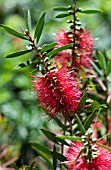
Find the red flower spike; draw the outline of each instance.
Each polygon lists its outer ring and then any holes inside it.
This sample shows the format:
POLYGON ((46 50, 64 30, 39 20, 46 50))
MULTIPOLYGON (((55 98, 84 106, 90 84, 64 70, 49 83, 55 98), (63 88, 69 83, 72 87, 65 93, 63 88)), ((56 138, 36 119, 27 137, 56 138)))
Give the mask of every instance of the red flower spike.
POLYGON ((62 29, 58 34, 57 32, 55 39, 58 43, 59 44, 55 47, 59 47, 65 45, 72 43, 71 42, 70 38, 68 37, 68 33, 64 30, 62 29))
POLYGON ((107 150, 99 146, 97 147, 98 151, 98 153, 96 157, 92 159, 92 161, 88 163, 86 163, 84 158, 84 154, 81 155, 76 161, 75 163, 74 161, 83 147, 83 143, 76 142, 72 142, 66 154, 66 157, 68 161, 65 162, 65 163, 67 166, 69 170, 110 170, 111 168, 111 152, 110 152, 107 150))
POLYGON ((46 113, 54 117, 55 116, 58 114, 59 110, 59 94, 57 89, 54 89, 51 81, 52 77, 50 74, 47 74, 47 77, 42 76, 44 77, 33 76, 34 80, 32 80, 34 88, 34 91, 37 92, 37 98, 39 99, 40 103, 41 106, 45 109, 46 113))
POLYGON ((78 39, 78 50, 77 48, 78 53, 80 56, 79 55, 79 60, 76 60, 76 67, 77 65, 81 67, 82 66, 84 66, 86 68, 92 68, 90 62, 90 60, 93 60, 92 52, 94 51, 94 40, 92 36, 91 37, 91 33, 90 29, 89 31, 84 31, 86 30, 82 31, 84 33, 80 33, 80 35, 78 39))
POLYGON ((45 109, 46 113, 50 115, 52 118, 58 114, 61 110, 63 113, 64 114, 69 115, 70 113, 74 114, 77 108, 80 101, 81 94, 79 86, 78 86, 73 74, 65 67, 63 67, 59 70, 54 70, 53 72, 47 73, 45 77, 44 76, 40 77, 36 76, 33 76, 34 80, 32 80, 35 92, 37 92, 37 97, 39 100, 40 101, 40 105, 45 109))
POLYGON ((61 95, 61 102, 60 100, 62 107, 62 109, 64 114, 69 114, 67 113, 73 112, 73 114, 74 114, 77 108, 80 101, 81 94, 79 86, 78 86, 76 81, 74 77, 74 74, 69 71, 66 67, 62 67, 56 74, 57 82, 57 86, 60 91, 61 95))
MULTIPOLYGON (((59 54, 55 56, 54 59, 54 64, 59 68, 61 68, 63 66, 68 66, 70 63, 70 50, 64 50, 64 51, 57 53, 59 54)), ((71 41, 69 37, 68 38, 68 34, 65 30, 61 30, 58 34, 57 32, 55 39, 58 43, 55 47, 56 48, 66 45, 71 43, 71 41)))

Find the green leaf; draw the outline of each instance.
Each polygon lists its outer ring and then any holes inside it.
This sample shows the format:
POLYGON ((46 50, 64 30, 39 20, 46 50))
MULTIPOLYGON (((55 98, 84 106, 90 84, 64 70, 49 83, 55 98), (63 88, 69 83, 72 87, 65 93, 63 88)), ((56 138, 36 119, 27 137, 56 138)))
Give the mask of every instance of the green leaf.
POLYGON ((39 19, 37 24, 36 27, 34 35, 34 39, 36 39, 37 44, 39 40, 43 29, 45 16, 46 14, 46 12, 44 12, 39 19))
POLYGON ((41 52, 45 52, 54 48, 58 43, 56 42, 54 42, 50 44, 46 44, 42 46, 41 52))
POLYGON ((93 66, 95 70, 98 74, 98 75, 103 76, 103 73, 102 72, 98 67, 93 61, 90 61, 92 66, 93 66))
POLYGON ((97 145, 105 149, 106 149, 111 152, 111 148, 108 147, 108 146, 101 144, 97 142, 96 143, 97 145))
MULTIPOLYGON (((59 160, 61 162, 67 161, 66 160, 65 156, 64 156, 61 154, 57 152, 55 153, 57 160, 59 160)), ((52 153, 53 155, 53 152, 52 153)))
POLYGON ((61 126, 62 130, 67 131, 67 126, 66 126, 56 117, 53 118, 55 121, 59 126, 60 128, 61 126))
POLYGON ((26 24, 26 28, 27 28, 29 34, 30 34, 31 26, 31 15, 29 10, 28 10, 26 15, 26 11, 24 11, 24 15, 26 24))
POLYGON ((30 35, 31 27, 31 15, 29 10, 28 9, 27 18, 27 28, 30 35))
POLYGON ((59 142, 63 144, 68 146, 69 144, 65 141, 62 139, 58 139, 55 134, 46 130, 42 129, 41 130, 47 138, 57 144, 59 144, 59 142))
POLYGON ((44 158, 42 159, 46 161, 46 162, 52 170, 54 170, 53 166, 51 162, 47 157, 47 156, 38 150, 37 148, 33 147, 33 148, 41 158, 44 158))
POLYGON ((22 34, 18 32, 13 29, 2 24, 1 23, 0 27, 4 28, 5 31, 10 34, 17 37, 22 38, 20 39, 28 40, 28 38, 22 34))
POLYGON ((48 156, 52 156, 51 152, 48 148, 48 147, 45 146, 36 142, 31 141, 30 144, 31 142, 32 146, 44 153, 48 155, 48 156))
POLYGON ((69 9, 69 7, 56 7, 54 8, 53 9, 53 10, 58 11, 68 11, 69 9))
POLYGON ((58 15, 54 17, 57 18, 63 18, 67 17, 71 15, 70 13, 60 13, 62 14, 58 14, 58 15))
POLYGON ((107 66, 107 77, 111 72, 111 60, 109 60, 107 66))
POLYGON ((78 122, 78 126, 82 133, 83 134, 85 134, 86 130, 85 130, 84 126, 83 126, 81 121, 77 114, 75 114, 77 122, 78 122))
POLYGON ((65 45, 56 49, 53 50, 46 55, 50 58, 50 59, 57 55, 58 53, 64 50, 68 49, 72 47, 72 44, 68 44, 66 45, 65 45))
POLYGON ((22 51, 15 52, 10 54, 4 57, 7 58, 12 58, 17 57, 23 55, 32 51, 33 50, 20 50, 22 51))
POLYGON ((102 12, 104 12, 98 9, 91 9, 89 10, 82 10, 78 11, 81 13, 88 14, 93 14, 102 12))
POLYGON ((28 60, 25 62, 21 63, 14 68, 14 70, 20 69, 26 67, 30 65, 34 62, 35 59, 34 58, 29 60, 28 60))
POLYGON ((86 121, 84 125, 85 130, 89 130, 88 129, 92 123, 93 120, 95 116, 95 114, 97 110, 96 107, 94 110, 89 116, 86 121))
POLYGON ((105 59, 101 51, 97 51, 97 56, 99 64, 101 68, 101 69, 106 70, 106 68, 107 68, 105 59))
POLYGON ((55 134, 46 130, 42 129, 41 130, 47 138, 57 144, 60 144, 57 142, 56 135, 55 134))
POLYGON ((79 142, 81 142, 81 137, 75 136, 55 136, 58 138, 62 139, 73 140, 79 142))
POLYGON ((111 135, 111 132, 108 133, 97 140, 100 141, 101 141, 110 135, 111 135))
POLYGON ((56 149, 56 146, 54 144, 53 153, 53 166, 54 170, 56 170, 57 164, 56 149))
POLYGON ((86 91, 84 91, 83 95, 78 106, 77 110, 77 114, 79 114, 83 108, 86 102, 88 95, 86 91))

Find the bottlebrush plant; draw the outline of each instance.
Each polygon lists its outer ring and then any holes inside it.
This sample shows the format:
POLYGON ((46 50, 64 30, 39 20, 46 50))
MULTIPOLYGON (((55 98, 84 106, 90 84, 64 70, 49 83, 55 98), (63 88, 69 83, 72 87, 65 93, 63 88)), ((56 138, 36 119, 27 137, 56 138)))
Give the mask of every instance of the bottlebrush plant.
POLYGON ((12 35, 27 41, 28 43, 25 50, 23 50, 7 55, 6 58, 11 58, 18 57, 27 53, 30 53, 30 60, 20 64, 15 69, 26 67, 34 63, 36 64, 36 74, 30 76, 35 95, 39 102, 39 106, 43 109, 45 114, 49 116, 49 121, 55 121, 59 128, 61 135, 54 134, 50 131, 41 128, 42 133, 48 138, 48 140, 53 142, 53 148, 50 150, 47 146, 31 141, 31 144, 36 153, 47 163, 48 169, 56 170, 57 168, 61 170, 65 169, 74 170, 107 170, 111 169, 111 141, 110 137, 111 133, 111 126, 110 122, 111 118, 111 97, 109 85, 110 81, 109 79, 111 71, 110 66, 111 62, 104 51, 98 51, 95 47, 95 38, 91 36, 92 31, 85 28, 82 25, 79 18, 77 17, 78 13, 91 14, 95 14, 101 12, 100 10, 96 9, 84 10, 77 7, 79 2, 88 0, 73 0, 71 5, 70 3, 68 7, 55 7, 54 10, 61 12, 54 18, 63 18, 70 17, 70 20, 67 20, 67 24, 69 25, 69 29, 62 28, 55 36, 55 42, 48 44, 44 44, 41 48, 39 45, 39 41, 41 37, 45 21, 46 11, 41 15, 37 23, 33 37, 30 33, 31 31, 31 18, 29 10, 27 14, 26 24, 27 28, 22 33, 18 32, 7 26, 1 24, 0 26, 8 33, 12 35), (33 58, 31 54, 34 50, 35 54, 33 58), (101 128, 105 128, 104 133, 102 132, 101 128))

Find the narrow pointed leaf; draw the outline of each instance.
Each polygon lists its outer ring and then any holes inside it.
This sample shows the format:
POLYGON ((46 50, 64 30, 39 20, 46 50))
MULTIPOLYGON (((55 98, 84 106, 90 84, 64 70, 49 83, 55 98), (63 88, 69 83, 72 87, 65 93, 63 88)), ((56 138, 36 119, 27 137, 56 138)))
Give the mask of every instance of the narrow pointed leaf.
POLYGON ((28 12, 28 28, 30 34, 31 28, 31 15, 29 9, 28 12))
POLYGON ((56 117, 53 118, 55 121, 59 126, 59 127, 63 128, 61 129, 67 131, 67 126, 63 125, 63 123, 56 117))
POLYGON ((83 95, 78 106, 77 113, 77 114, 80 113, 84 106, 86 102, 88 95, 86 91, 83 93, 83 95))
POLYGON ((34 147, 32 148, 36 151, 34 152, 38 152, 37 153, 42 159, 43 157, 43 159, 49 166, 52 170, 54 170, 53 167, 52 163, 51 162, 47 157, 47 156, 38 150, 38 149, 34 147))
POLYGON ((33 50, 20 50, 22 51, 15 52, 4 57, 7 58, 11 58, 18 57, 22 55, 26 54, 32 51, 33 50))
POLYGON ((54 42, 50 44, 46 44, 42 46, 41 52, 45 52, 54 48, 58 43, 56 42, 54 42))
POLYGON ((72 44, 68 44, 66 45, 65 45, 56 49, 53 50, 46 55, 50 58, 50 59, 57 55, 58 53, 64 50, 68 49, 72 47, 72 44))
POLYGON ((48 147, 45 146, 36 142, 34 142, 32 141, 31 143, 33 147, 34 147, 44 153, 48 155, 48 156, 52 156, 52 155, 48 147))
MULTIPOLYGON (((65 156, 64 156, 61 154, 57 152, 55 153, 56 155, 57 160, 59 160, 61 162, 67 161, 66 160, 65 156)), ((53 155, 53 150, 52 153, 53 155)))
POLYGON ((54 170, 56 170, 57 164, 56 149, 56 146, 54 144, 53 153, 53 166, 54 170))
POLYGON ((82 133, 83 134, 85 134, 86 130, 85 130, 84 126, 83 126, 81 121, 77 114, 75 114, 76 118, 77 121, 79 126, 78 126, 80 130, 82 133))
POLYGON ((92 123, 93 120, 95 116, 97 110, 95 108, 94 110, 91 114, 87 119, 84 125, 85 130, 89 130, 88 129, 92 123))
POLYGON ((69 9, 69 7, 56 7, 54 8, 53 9, 53 10, 58 11, 68 11, 69 9))
POLYGON ((97 57, 99 61, 98 61, 101 68, 102 69, 106 71, 106 67, 107 68, 105 59, 101 51, 97 51, 97 57))
POLYGON ((56 137, 62 139, 73 140, 79 142, 81 142, 81 137, 73 136, 58 136, 56 137))
POLYGON ((111 152, 111 148, 105 145, 101 144, 97 142, 96 144, 101 147, 105 149, 106 149, 111 152))
POLYGON ((8 33, 12 35, 20 38, 26 40, 28 40, 28 38, 22 34, 9 27, 2 24, 1 23, 0 27, 4 28, 4 30, 8 33))
POLYGON ((47 138, 57 144, 60 144, 57 142, 56 135, 55 134, 46 130, 42 129, 41 130, 47 138))
POLYGON ((97 140, 100 141, 101 141, 110 135, 111 135, 111 132, 108 133, 102 137, 97 140))
POLYGON ((60 13, 62 14, 58 14, 58 15, 54 17, 57 18, 63 18, 67 17, 71 15, 70 13, 60 13))
POLYGON ((92 14, 101 13, 102 11, 98 9, 91 9, 89 10, 84 10, 78 11, 81 13, 88 14, 92 14))
POLYGON ((98 75, 103 76, 103 73, 102 72, 98 67, 93 61, 90 61, 92 66, 93 66, 95 70, 98 74, 98 75))
POLYGON ((26 11, 24 11, 24 15, 26 24, 26 28, 27 28, 29 34, 30 34, 31 26, 31 15, 29 9, 26 14, 26 11))
POLYGON ((42 129, 41 130, 47 138, 57 144, 59 144, 59 142, 63 144, 68 146, 69 144, 65 141, 62 139, 58 139, 55 134, 46 130, 42 129))
POLYGON ((36 27, 34 35, 34 39, 36 39, 37 44, 39 40, 43 29, 45 16, 46 14, 46 12, 45 12, 41 15, 40 19, 39 19, 37 24, 36 27))
POLYGON ((29 59, 31 60, 27 60, 26 62, 21 63, 14 68, 14 70, 26 67, 30 65, 34 62, 35 59, 29 59))

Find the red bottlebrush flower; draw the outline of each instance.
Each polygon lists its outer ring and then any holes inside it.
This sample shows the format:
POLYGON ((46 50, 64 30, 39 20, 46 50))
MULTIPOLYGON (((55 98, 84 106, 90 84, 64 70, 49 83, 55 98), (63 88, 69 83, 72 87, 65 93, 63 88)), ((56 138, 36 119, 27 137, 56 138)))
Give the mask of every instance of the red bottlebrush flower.
POLYGON ((70 38, 68 37, 68 33, 64 30, 63 29, 58 33, 57 33, 55 38, 58 43, 59 44, 55 47, 59 47, 65 45, 72 43, 71 42, 70 38))
POLYGON ((84 157, 83 153, 76 161, 75 163, 74 161, 83 147, 83 143, 76 142, 72 142, 67 152, 66 157, 68 161, 66 161, 66 165, 68 166, 69 170, 110 170, 111 168, 111 152, 110 152, 107 150, 99 146, 97 147, 98 151, 98 153, 96 157, 92 159, 92 161, 88 163, 87 164, 84 158, 84 157))
MULTIPOLYGON (((70 50, 68 49, 69 50, 64 50, 64 51, 57 53, 59 54, 55 56, 54 59, 54 64, 59 68, 60 68, 65 65, 69 65, 70 61, 70 50)), ((69 37, 68 38, 68 34, 65 30, 61 30, 58 34, 57 32, 55 39, 58 43, 55 47, 56 48, 66 45, 71 43, 71 41, 69 37)))
POLYGON ((37 96, 40 102, 40 104, 51 117, 57 116, 56 115, 61 111, 65 114, 67 114, 74 113, 77 108, 80 101, 81 94, 79 86, 78 86, 76 81, 72 74, 66 67, 63 67, 59 70, 53 70, 53 72, 48 73, 44 76, 40 77, 36 76, 33 76, 34 80, 32 80, 35 92, 37 92, 37 96))
POLYGON ((56 74, 57 82, 57 86, 60 91, 61 96, 61 100, 60 100, 62 107, 64 113, 67 114, 71 112, 73 112, 73 115, 76 110, 80 101, 81 94, 79 86, 78 86, 76 81, 74 77, 74 74, 69 71, 66 67, 62 67, 56 74))
POLYGON ((52 75, 48 74, 46 75, 48 76, 43 77, 45 76, 40 77, 36 76, 31 76, 35 79, 33 80, 32 80, 35 92, 37 92, 37 98, 39 99, 40 103, 40 104, 44 109, 46 112, 48 114, 52 116, 56 116, 54 115, 58 114, 59 110, 59 97, 60 99, 58 92, 59 91, 53 88, 51 80, 52 80, 52 75))
POLYGON ((92 53, 92 52, 94 48, 94 40, 92 36, 91 35, 91 31, 90 30, 86 31, 84 29, 84 32, 80 35, 79 40, 79 50, 81 50, 87 52, 92 53))
POLYGON ((94 40, 92 36, 91 37, 91 32, 90 30, 88 31, 83 30, 82 33, 81 32, 77 41, 78 43, 78 47, 77 52, 79 55, 78 60, 76 60, 78 66, 81 66, 79 67, 84 66, 86 68, 91 68, 90 60, 93 60, 92 53, 94 50, 94 40))

